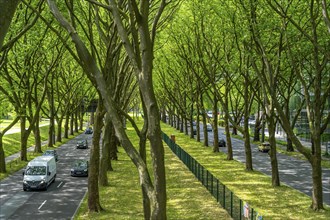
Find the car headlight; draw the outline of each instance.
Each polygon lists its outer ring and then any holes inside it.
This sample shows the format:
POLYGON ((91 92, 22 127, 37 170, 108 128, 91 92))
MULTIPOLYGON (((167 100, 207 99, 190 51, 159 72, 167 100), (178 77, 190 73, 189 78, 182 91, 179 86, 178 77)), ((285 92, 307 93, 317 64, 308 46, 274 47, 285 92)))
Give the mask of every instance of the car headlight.
POLYGON ((84 168, 84 172, 87 172, 89 170, 85 169, 84 168))
POLYGON ((74 169, 71 169, 71 172, 74 172, 74 169))
POLYGON ((25 184, 27 184, 27 181, 25 180, 22 182, 25 184))

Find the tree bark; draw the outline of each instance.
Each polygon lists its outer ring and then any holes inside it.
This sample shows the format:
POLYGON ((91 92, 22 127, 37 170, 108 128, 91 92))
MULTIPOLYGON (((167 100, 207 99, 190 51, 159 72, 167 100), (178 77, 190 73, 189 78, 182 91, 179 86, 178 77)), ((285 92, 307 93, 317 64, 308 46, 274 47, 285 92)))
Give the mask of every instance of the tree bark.
POLYGON ((4 149, 3 146, 3 134, 4 133, 0 132, 0 173, 4 173, 8 172, 6 170, 5 155, 4 149))
POLYGON ((35 141, 35 147, 34 152, 37 153, 42 153, 41 144, 41 138, 39 124, 39 120, 37 120, 33 128, 34 137, 35 141))
POLYGON ((10 24, 15 13, 17 7, 20 1, 21 0, 0 0, 0 43, 0 52, 3 45, 4 40, 9 28, 10 24))
POLYGON ((90 155, 90 165, 88 175, 88 206, 89 212, 99 212, 103 210, 103 209, 100 203, 99 194, 99 184, 98 177, 99 179, 100 146, 101 130, 103 126, 103 118, 105 113, 102 101, 99 99, 98 105, 96 113, 95 122, 93 129, 93 137, 90 155))
POLYGON ((106 114, 105 119, 105 123, 102 141, 102 150, 100 167, 99 172, 99 182, 101 186, 108 186, 109 184, 107 176, 108 167, 111 162, 110 157, 110 149, 111 141, 112 129, 112 124, 108 114, 106 114))

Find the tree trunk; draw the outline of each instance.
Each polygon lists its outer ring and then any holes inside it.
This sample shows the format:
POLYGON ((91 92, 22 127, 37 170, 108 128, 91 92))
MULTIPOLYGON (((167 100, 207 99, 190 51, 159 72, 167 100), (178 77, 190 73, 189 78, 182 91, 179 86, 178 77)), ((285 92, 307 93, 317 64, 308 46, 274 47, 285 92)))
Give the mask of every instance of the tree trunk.
POLYGON ((120 144, 117 137, 116 138, 115 130, 112 125, 111 131, 110 142, 109 156, 110 160, 109 161, 108 171, 112 171, 113 169, 111 165, 111 160, 118 160, 118 156, 117 153, 118 151, 117 146, 120 144))
MULTIPOLYGON (((214 95, 213 112, 213 133, 214 139, 213 152, 219 152, 219 142, 218 125, 218 101, 215 94, 214 95)), ((215 87, 214 89, 216 89, 215 87)))
POLYGON ((227 151, 228 152, 227 155, 227 160, 233 160, 233 152, 231 138, 229 124, 229 119, 228 121, 229 115, 229 113, 227 112, 225 112, 224 120, 225 128, 226 139, 227 151))
POLYGON ((0 0, 0 43, 0 52, 6 35, 8 31, 10 24, 15 13, 17 7, 20 1, 21 0, 0 0))
POLYGON ((35 147, 34 152, 37 153, 42 153, 41 144, 41 138, 39 124, 39 120, 37 120, 33 129, 34 136, 35 140, 35 147))
POLYGON ((286 151, 289 152, 294 152, 294 149, 293 144, 291 139, 288 135, 286 141, 287 139, 287 146, 286 151))
MULTIPOLYGON (((269 140, 270 146, 270 154, 269 152, 271 162, 272 172, 272 186, 280 186, 280 182, 279 175, 277 157, 276 145, 275 132, 276 126, 274 120, 275 116, 273 113, 268 119, 269 140)), ((272 112, 274 111, 272 110, 271 110, 272 112)))
POLYGON ((100 150, 100 144, 101 131, 103 124, 103 120, 104 114, 103 109, 103 105, 102 101, 99 100, 99 101, 96 113, 95 122, 93 130, 93 138, 90 155, 90 164, 88 176, 88 208, 89 212, 99 212, 103 210, 100 203, 99 196, 99 184, 98 180, 99 174, 100 150))
MULTIPOLYGON (((146 151, 146 146, 147 136, 146 138, 148 122, 149 121, 145 120, 143 127, 140 133, 139 149, 139 153, 141 157, 145 164, 147 164, 146 151)), ((141 186, 142 190, 143 201, 144 215, 144 219, 150 219, 151 213, 151 211, 150 200, 148 196, 148 192, 146 190, 143 186, 141 186)), ((143 107, 145 113, 146 110, 143 102, 143 107)))
POLYGON ((63 116, 61 116, 57 121, 57 134, 56 141, 58 142, 62 142, 62 128, 63 116))
POLYGON ((74 128, 74 132, 78 132, 79 130, 79 113, 77 109, 75 112, 74 128))
POLYGON ((323 195, 322 176, 321 158, 320 154, 316 154, 312 156, 312 178, 313 182, 312 195, 312 203, 311 207, 313 210, 317 210, 324 209, 323 202, 323 195))
POLYGON ((102 148, 101 160, 99 172, 99 182, 101 186, 107 186, 109 185, 107 175, 109 160, 111 164, 111 161, 109 157, 110 155, 110 145, 113 126, 108 115, 109 114, 106 114, 105 121, 105 123, 103 135, 102 148))
POLYGON ((5 157, 5 153, 3 147, 3 134, 4 133, 0 132, 0 173, 5 173, 7 172, 6 169, 5 157))
POLYGON ((26 130, 26 118, 25 116, 21 116, 20 121, 20 125, 21 133, 20 137, 21 147, 21 153, 20 155, 21 161, 28 161, 27 156, 27 144, 28 134, 26 130))
POLYGON ((74 113, 71 113, 70 122, 70 135, 74 135, 74 113))
POLYGON ((66 113, 66 117, 64 127, 64 138, 68 138, 69 136, 69 120, 70 116, 69 118, 69 113, 66 113))

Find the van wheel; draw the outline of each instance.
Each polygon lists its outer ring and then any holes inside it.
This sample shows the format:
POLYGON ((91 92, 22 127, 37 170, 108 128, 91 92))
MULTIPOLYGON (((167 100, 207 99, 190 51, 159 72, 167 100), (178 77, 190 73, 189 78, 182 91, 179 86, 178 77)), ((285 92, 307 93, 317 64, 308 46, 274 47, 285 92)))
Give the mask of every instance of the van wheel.
POLYGON ((27 189, 23 187, 23 191, 27 191, 27 189))

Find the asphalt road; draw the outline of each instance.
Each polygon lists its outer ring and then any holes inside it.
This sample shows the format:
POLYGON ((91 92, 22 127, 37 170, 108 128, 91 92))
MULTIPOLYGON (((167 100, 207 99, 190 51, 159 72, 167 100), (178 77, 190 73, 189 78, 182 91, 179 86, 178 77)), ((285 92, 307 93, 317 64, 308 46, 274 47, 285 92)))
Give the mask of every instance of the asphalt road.
POLYGON ((74 160, 79 159, 89 159, 89 149, 76 149, 76 141, 83 139, 88 139, 89 145, 91 142, 92 135, 82 134, 59 147, 57 149, 59 161, 57 163, 57 174, 55 182, 50 185, 47 191, 29 191, 23 192, 22 183, 23 178, 21 170, 0 182, 0 219, 22 219, 26 220, 33 219, 71 219, 74 215, 80 204, 87 190, 88 177, 71 177, 70 172, 71 166, 74 160))
MULTIPOLYGON (((309 162, 298 159, 279 153, 277 153, 280 180, 281 182, 306 194, 311 197, 312 195, 312 171, 311 166, 309 162)), ((266 153, 259 152, 257 145, 251 144, 252 152, 253 168, 267 175, 271 176, 271 164, 269 155, 266 153)), ((330 169, 323 168, 322 171, 323 195, 323 199, 326 204, 330 205, 330 169)), ((234 159, 243 163, 245 163, 245 158, 244 143, 242 140, 231 138, 232 142, 234 159)), ((208 132, 209 147, 213 147, 213 132, 208 132)), ((219 128, 219 139, 226 139, 224 132, 224 128, 219 128)), ((227 153, 227 148, 220 147, 220 151, 227 153)), ((201 143, 204 138, 203 132, 201 132, 201 143)))

